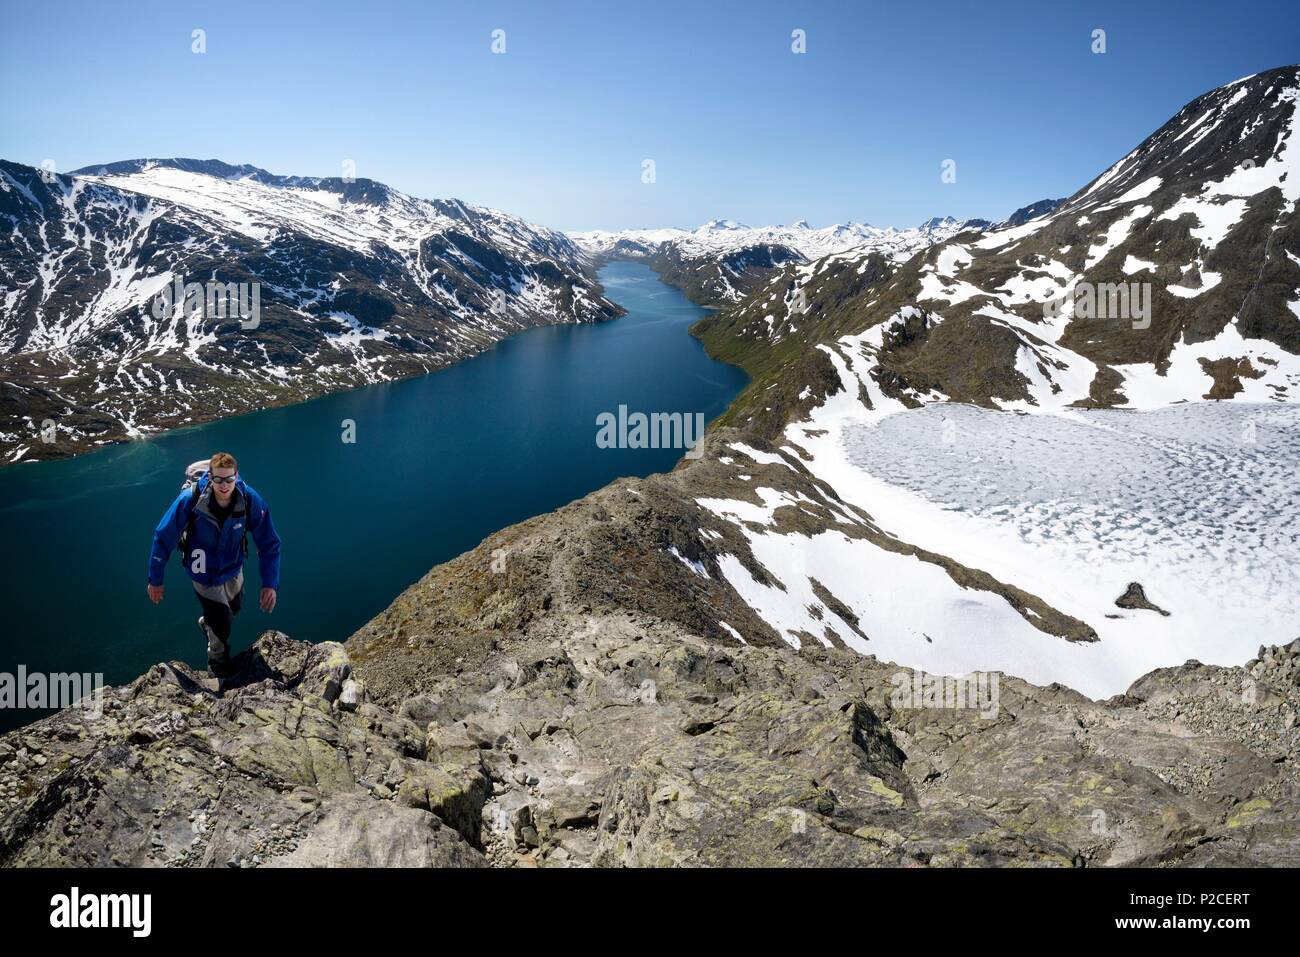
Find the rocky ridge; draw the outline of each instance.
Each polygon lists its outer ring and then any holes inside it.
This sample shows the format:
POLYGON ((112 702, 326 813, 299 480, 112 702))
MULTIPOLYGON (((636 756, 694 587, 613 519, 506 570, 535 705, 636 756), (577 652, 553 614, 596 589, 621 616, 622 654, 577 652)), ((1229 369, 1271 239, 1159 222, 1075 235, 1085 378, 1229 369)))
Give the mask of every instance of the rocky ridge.
POLYGON ((1300 856, 1296 663, 1300 642, 1270 650, 1264 676, 1192 663, 1150 674, 1117 700, 1095 703, 1061 687, 1037 688, 1003 675, 995 711, 898 706, 898 667, 847 651, 715 645, 641 614, 552 617, 527 637, 488 649, 481 664, 433 677, 417 692, 388 707, 366 699, 364 662, 354 665, 339 644, 308 645, 269 631, 242 658, 243 671, 221 695, 184 664, 159 665, 130 685, 109 691, 100 719, 71 708, 0 741, 0 863, 6 866, 822 866, 1117 866, 1295 865, 1300 856))
MULTIPOLYGON (((852 614, 820 592, 830 640, 789 645, 715 573, 725 553, 763 569, 732 524, 696 502, 709 489, 736 485, 731 467, 760 472, 801 504, 776 508, 772 521, 788 530, 829 521, 873 537, 872 522, 799 469, 752 460, 725 465, 715 444, 705 457, 643 480, 621 480, 565 508, 503 530, 461 557, 433 569, 344 645, 312 645, 269 631, 238 659, 239 673, 219 694, 206 674, 172 662, 106 694, 101 718, 75 707, 0 738, 0 863, 202 866, 356 865, 529 866, 787 865, 938 866, 1294 865, 1299 859, 1300 641, 1264 650, 1243 668, 1188 664, 1147 674, 1117 698, 1096 702, 1062 686, 1037 687, 1009 675, 983 676, 987 694, 978 701, 912 691, 926 677, 849 646, 852 614)), ((1050 607, 938 556, 919 556, 965 584, 1051 617, 1050 607)), ((723 428, 708 437, 736 452, 737 435, 723 428)))

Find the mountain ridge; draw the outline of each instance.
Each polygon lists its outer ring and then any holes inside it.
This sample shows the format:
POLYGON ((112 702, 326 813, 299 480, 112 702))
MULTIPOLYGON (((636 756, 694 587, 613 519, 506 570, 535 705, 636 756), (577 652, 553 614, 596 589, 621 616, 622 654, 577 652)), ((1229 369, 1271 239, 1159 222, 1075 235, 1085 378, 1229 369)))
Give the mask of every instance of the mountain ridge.
POLYGON ((851 222, 813 229, 804 219, 788 226, 751 227, 732 220, 713 220, 693 230, 665 229, 578 232, 566 234, 597 260, 620 258, 645 260, 666 282, 678 287, 702 306, 732 306, 760 287, 787 264, 805 264, 831 254, 854 251, 879 253, 894 261, 902 261, 931 244, 968 228, 983 228, 989 224, 983 220, 959 222, 952 217, 934 217, 917 227, 905 229, 884 228, 851 222))
POLYGON ((600 290, 591 260, 562 234, 506 214, 454 200, 421 200, 367 179, 280 177, 249 166, 181 159, 124 161, 93 167, 93 174, 53 174, 0 160, 0 219, 9 221, 12 239, 0 252, 0 277, 6 290, 0 321, 0 455, 5 463, 70 455, 158 430, 430 371, 474 354, 507 335, 533 325, 607 320, 622 313, 600 290), (224 315, 151 315, 157 293, 178 277, 186 282, 257 285, 261 315, 248 325, 224 315))
MULTIPOLYGON (((809 350, 807 361, 829 367, 830 359, 813 344, 825 341, 862 350, 872 378, 892 401, 916 405, 931 396, 1001 408, 1152 406, 1180 400, 1241 395, 1262 402, 1293 395, 1300 386, 1300 246, 1294 213, 1300 189, 1300 149, 1293 141, 1298 68, 1290 67, 1250 77, 1196 98, 1136 148, 1050 212, 1013 227, 950 237, 897 268, 880 263, 870 284, 861 281, 859 257, 836 254, 809 266, 789 266, 741 306, 705 319, 695 330, 720 358, 767 350, 789 335, 809 350), (1076 317, 1074 302, 1088 287, 1145 281, 1150 287, 1150 328, 1136 328, 1142 317, 1076 317), (1249 306, 1241 330, 1235 314, 1249 306), (880 347, 866 340, 883 335, 880 347)), ((808 376, 797 376, 764 398, 764 406, 793 400, 807 410, 824 399, 815 390, 800 400, 808 376)), ((762 409, 763 429, 779 430, 799 409, 762 409)), ((726 418, 733 423, 748 412, 744 397, 726 418)))
MULTIPOLYGON (((683 613, 711 622, 725 593, 666 547, 675 540, 694 554, 688 489, 707 479, 697 463, 646 479, 622 480, 565 508, 507 528, 416 582, 346 643, 310 644, 268 631, 236 659, 236 674, 219 696, 206 675, 178 662, 158 665, 129 685, 107 691, 99 719, 75 707, 0 737, 0 864, 111 866, 782 866, 1287 866, 1299 860, 1300 642, 1265 648, 1242 667, 1185 664, 1148 673, 1109 701, 1095 701, 1059 685, 1039 687, 1005 674, 983 708, 927 704, 903 694, 922 673, 871 655, 810 642, 797 649, 741 618, 748 641, 712 637, 682 623, 683 613), (635 555, 608 548, 615 540, 636 542, 635 555)), ((719 445, 700 461, 719 469, 719 445)))

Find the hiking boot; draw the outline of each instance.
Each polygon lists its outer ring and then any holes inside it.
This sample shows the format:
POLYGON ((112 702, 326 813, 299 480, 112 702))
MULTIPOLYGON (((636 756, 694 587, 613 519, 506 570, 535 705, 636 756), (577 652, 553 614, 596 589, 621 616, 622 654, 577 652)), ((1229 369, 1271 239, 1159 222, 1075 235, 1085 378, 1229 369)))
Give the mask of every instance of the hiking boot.
POLYGON ((208 667, 209 672, 214 676, 220 679, 227 679, 233 677, 236 670, 233 664, 227 656, 223 656, 219 659, 215 659, 209 658, 208 667))

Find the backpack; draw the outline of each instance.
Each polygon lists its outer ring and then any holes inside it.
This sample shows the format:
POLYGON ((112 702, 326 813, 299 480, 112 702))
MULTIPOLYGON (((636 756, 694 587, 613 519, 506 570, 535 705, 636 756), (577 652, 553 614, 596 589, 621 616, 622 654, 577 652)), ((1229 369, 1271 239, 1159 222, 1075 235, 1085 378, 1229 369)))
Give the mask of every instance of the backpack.
MULTIPOLYGON (((185 528, 178 539, 177 550, 179 560, 182 567, 188 567, 188 542, 195 520, 195 509, 199 495, 200 480, 208 473, 209 459, 197 461, 186 467, 181 488, 182 492, 188 488, 191 492, 188 509, 188 516, 185 528)), ((247 538, 248 532, 248 513, 245 514, 244 533, 241 543, 242 555, 246 558, 248 554, 247 538)))

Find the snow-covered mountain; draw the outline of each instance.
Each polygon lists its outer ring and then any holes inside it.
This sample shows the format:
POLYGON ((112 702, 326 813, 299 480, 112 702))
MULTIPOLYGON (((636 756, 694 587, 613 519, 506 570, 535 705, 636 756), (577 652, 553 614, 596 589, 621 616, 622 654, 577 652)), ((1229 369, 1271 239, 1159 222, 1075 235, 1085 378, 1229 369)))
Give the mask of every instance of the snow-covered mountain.
POLYGON ((1075 406, 1149 407, 1202 398, 1294 399, 1300 387, 1300 249, 1296 208, 1300 192, 1300 147, 1295 142, 1298 70, 1289 66, 1240 80, 1195 99, 1135 149, 1058 207, 1021 225, 950 238, 897 268, 884 262, 874 275, 845 253, 788 268, 740 307, 719 318, 714 333, 736 345, 827 333, 828 321, 844 334, 838 348, 859 357, 853 375, 892 401, 910 403, 945 398, 1004 408, 1036 409, 1075 406))
POLYGON ((990 225, 985 221, 959 222, 951 217, 934 218, 912 229, 882 228, 854 222, 815 228, 802 220, 790 225, 752 227, 730 220, 713 220, 691 231, 676 228, 639 230, 574 232, 567 235, 594 257, 602 259, 627 258, 648 260, 665 280, 682 288, 699 302, 711 305, 734 305, 759 287, 786 263, 807 263, 833 253, 856 249, 864 256, 874 251, 893 261, 904 261, 918 251, 967 229, 980 229, 990 225))
POLYGON ((842 252, 786 269, 738 307, 707 318, 694 328, 712 354, 743 365, 754 378, 719 424, 748 437, 718 460, 736 475, 708 474, 710 492, 696 501, 734 526, 681 553, 726 583, 787 641, 842 642, 871 655, 934 672, 1004 671, 1041 683, 1056 681, 1098 697, 1119 693, 1144 672, 1194 659, 1211 664, 1240 663, 1261 643, 1293 640, 1299 611, 1293 568, 1300 561, 1294 471, 1300 448, 1300 147, 1297 143, 1300 66, 1250 76, 1200 96, 1123 158, 1063 203, 1016 226, 954 236, 902 264, 842 252), (802 487, 809 475, 826 499, 802 487))
POLYGON ((435 369, 459 360, 522 328, 542 324, 607 320, 621 311, 601 295, 589 257, 564 235, 500 212, 450 200, 420 200, 368 179, 288 177, 212 160, 130 160, 57 175, 0 160, 0 217, 7 237, 0 247, 0 370, 0 454, 5 462, 65 455, 133 435, 435 369), (206 313, 157 317, 157 295, 177 282, 256 284, 260 311, 256 322, 206 313))
POLYGON ((663 244, 691 235, 691 231, 674 227, 656 229, 633 229, 617 231, 606 231, 598 230, 567 233, 568 237, 591 255, 606 258, 638 259, 652 256, 663 244))

